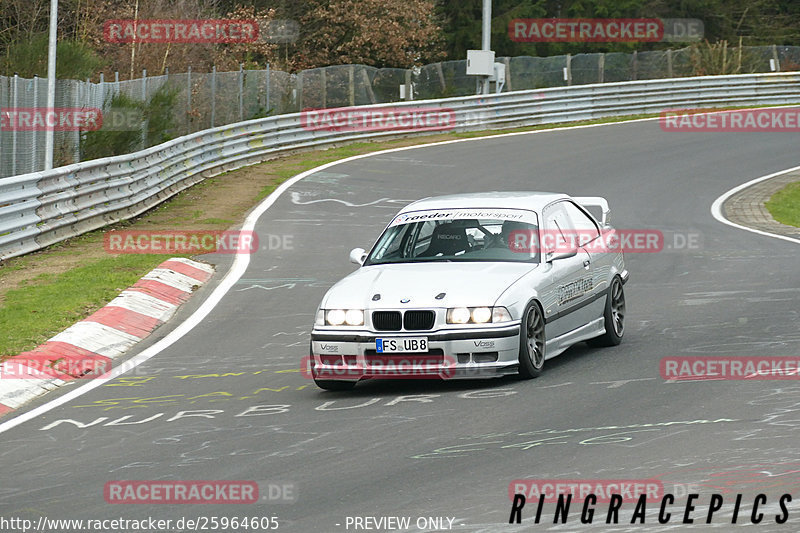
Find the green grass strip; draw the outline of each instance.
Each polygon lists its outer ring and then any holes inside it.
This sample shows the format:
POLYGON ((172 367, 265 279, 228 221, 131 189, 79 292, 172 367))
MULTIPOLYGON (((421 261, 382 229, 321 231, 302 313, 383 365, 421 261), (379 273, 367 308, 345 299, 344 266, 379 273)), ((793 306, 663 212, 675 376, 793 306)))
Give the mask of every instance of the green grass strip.
POLYGON ((101 259, 85 265, 71 269, 59 275, 44 274, 28 282, 26 286, 8 291, 0 308, 0 357, 18 354, 42 343, 57 333, 77 322, 115 297, 119 292, 132 285, 142 276, 170 257, 165 255, 129 254, 101 259))
POLYGON ((800 181, 790 184, 774 194, 765 204, 767 209, 776 221, 790 226, 800 227, 800 181))

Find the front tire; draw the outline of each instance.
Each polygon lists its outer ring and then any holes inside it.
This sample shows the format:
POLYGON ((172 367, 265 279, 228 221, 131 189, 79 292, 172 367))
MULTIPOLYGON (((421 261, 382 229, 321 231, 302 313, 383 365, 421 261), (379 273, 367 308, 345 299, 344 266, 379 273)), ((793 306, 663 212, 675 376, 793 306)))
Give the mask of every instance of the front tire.
POLYGON ((599 347, 607 347, 619 345, 621 343, 624 333, 624 323, 626 307, 625 302, 625 298, 622 281, 619 276, 615 276, 612 281, 606 301, 604 316, 604 325, 606 332, 602 335, 587 341, 590 346, 599 347))
POLYGON ((524 379, 529 379, 537 377, 541 374, 545 360, 545 329, 544 318, 541 309, 535 302, 530 302, 527 307, 523 316, 520 326, 519 376, 524 379))

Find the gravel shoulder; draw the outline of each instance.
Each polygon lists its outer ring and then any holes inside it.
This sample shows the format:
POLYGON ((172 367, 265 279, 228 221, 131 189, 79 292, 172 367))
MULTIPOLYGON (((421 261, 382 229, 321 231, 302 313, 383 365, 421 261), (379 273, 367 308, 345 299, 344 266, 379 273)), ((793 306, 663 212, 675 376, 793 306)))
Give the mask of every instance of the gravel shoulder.
POLYGON ((726 200, 722 207, 723 214, 731 222, 758 230, 800 239, 800 228, 780 223, 775 220, 766 208, 765 204, 771 196, 791 183, 800 181, 800 169, 774 177, 754 184, 736 193, 726 200))

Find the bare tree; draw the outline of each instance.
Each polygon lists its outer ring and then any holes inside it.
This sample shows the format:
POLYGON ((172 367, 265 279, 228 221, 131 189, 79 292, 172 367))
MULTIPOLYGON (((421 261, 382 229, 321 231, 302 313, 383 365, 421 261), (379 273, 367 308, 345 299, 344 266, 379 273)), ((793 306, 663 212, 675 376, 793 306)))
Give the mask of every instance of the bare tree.
POLYGON ((294 68, 308 68, 336 64, 360 63, 382 67, 408 67, 441 57, 441 31, 435 19, 434 2, 430 0, 407 0, 403 2, 392 0, 322 0, 301 19, 302 41, 298 44, 294 68))

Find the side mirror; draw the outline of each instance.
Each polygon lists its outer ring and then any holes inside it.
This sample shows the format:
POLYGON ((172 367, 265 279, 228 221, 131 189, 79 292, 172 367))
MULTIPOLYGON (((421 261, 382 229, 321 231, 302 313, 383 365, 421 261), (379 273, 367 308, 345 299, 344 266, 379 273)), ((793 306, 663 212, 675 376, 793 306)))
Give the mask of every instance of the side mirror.
POLYGON ((366 259, 366 251, 362 248, 355 248, 350 251, 349 257, 349 261, 360 266, 362 265, 366 259))
POLYGON ((558 260, 565 259, 573 257, 577 255, 577 247, 569 250, 564 250, 556 252, 554 251, 550 251, 546 253, 545 258, 546 262, 550 262, 558 260))

